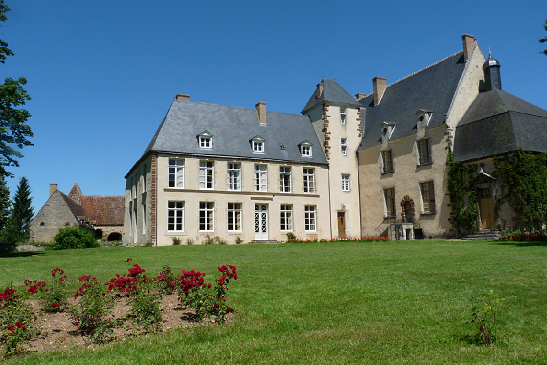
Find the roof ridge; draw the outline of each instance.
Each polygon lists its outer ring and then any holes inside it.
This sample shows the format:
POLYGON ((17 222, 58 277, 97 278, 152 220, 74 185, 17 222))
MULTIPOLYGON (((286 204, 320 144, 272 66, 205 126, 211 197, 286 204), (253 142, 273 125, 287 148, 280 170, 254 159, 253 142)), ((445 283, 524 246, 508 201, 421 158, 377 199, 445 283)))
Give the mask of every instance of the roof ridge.
MULTIPOLYGON (((225 107, 230 108, 246 110, 252 111, 256 111, 256 109, 254 108, 245 107, 228 105, 204 102, 192 101, 181 101, 184 102, 200 104, 215 106, 225 107)), ((267 109, 266 111, 272 113, 276 113, 293 115, 300 116, 300 114, 293 113, 281 112, 276 111, 267 109)), ((174 102, 179 102, 182 100, 176 100, 174 102)))

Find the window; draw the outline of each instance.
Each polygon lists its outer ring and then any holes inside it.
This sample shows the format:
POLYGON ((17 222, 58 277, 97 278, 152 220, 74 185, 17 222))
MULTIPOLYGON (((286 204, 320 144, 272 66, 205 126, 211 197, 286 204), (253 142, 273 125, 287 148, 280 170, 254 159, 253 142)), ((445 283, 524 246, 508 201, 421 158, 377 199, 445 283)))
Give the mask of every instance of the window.
POLYGON ((199 231, 214 231, 214 202, 200 202, 199 207, 199 231))
POLYGON ((280 167, 280 192, 291 192, 291 167, 280 167))
POLYGON ((257 165, 259 164, 255 165, 255 175, 254 179, 255 191, 263 191, 263 192, 267 191, 267 166, 265 165, 257 165))
POLYGON ((303 168, 303 189, 304 193, 315 193, 314 173, 314 169, 312 168, 303 168))
POLYGON ((241 231, 241 203, 228 203, 228 231, 241 231))
POLYGON ((171 232, 180 232, 184 231, 184 202, 180 201, 168 201, 168 225, 167 230, 171 232))
POLYGON ((423 208, 423 212, 427 214, 428 213, 435 213, 435 202, 434 185, 433 181, 428 181, 430 182, 420 183, 420 188, 422 196, 423 208))
POLYGON ((347 123, 347 119, 346 108, 340 108, 340 116, 341 124, 345 124, 347 123))
POLYGON ((199 189, 213 189, 214 185, 214 161, 200 161, 199 174, 199 189))
POLYGON ((305 206, 305 231, 315 231, 316 229, 316 206, 305 206))
POLYGON ((311 157, 312 155, 312 150, 311 146, 302 145, 301 148, 301 153, 303 157, 311 157))
POLYGON ((382 151, 383 171, 381 172, 386 173, 390 173, 394 172, 392 154, 392 150, 384 150, 386 151, 382 151))
POLYGON ((239 163, 228 163, 228 190, 236 191, 240 191, 241 189, 241 164, 239 163))
POLYGON ((342 191, 347 192, 351 191, 351 175, 349 174, 343 174, 341 175, 342 181, 342 191))
POLYGON ((168 187, 184 188, 184 160, 180 159, 169 159, 168 174, 168 187))
POLYGON ((396 217, 395 204, 395 188, 386 188, 388 189, 384 189, 384 193, 386 208, 386 216, 389 217, 396 217))
POLYGON ((264 152, 264 142, 262 141, 253 141, 253 152, 262 153, 264 152))
POLYGON ((200 136, 200 148, 204 148, 208 149, 212 148, 212 138, 207 136, 200 136))
POLYGON ((292 231, 293 227, 292 226, 292 205, 281 205, 280 208, 280 230, 283 231, 292 231))
POLYGON ((417 142, 419 157, 419 164, 422 165, 432 163, 431 154, 429 143, 429 138, 427 138, 417 141, 417 142))
POLYGON ((143 171, 143 192, 146 192, 147 188, 146 174, 147 172, 147 166, 148 165, 144 164, 143 171))
POLYGON ((341 153, 343 156, 347 156, 348 155, 348 151, 347 138, 342 138, 340 139, 341 147, 341 153))

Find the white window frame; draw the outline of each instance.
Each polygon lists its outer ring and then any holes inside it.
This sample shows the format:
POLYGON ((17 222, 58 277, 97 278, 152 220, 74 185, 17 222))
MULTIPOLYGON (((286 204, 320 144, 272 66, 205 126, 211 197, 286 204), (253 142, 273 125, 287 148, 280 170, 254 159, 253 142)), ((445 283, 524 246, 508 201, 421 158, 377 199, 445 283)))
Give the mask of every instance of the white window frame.
POLYGON ((348 148, 347 139, 346 137, 342 137, 340 140, 340 144, 341 152, 342 156, 348 156, 348 148))
POLYGON ((184 180, 185 160, 183 159, 169 158, 168 163, 168 187, 175 188, 184 188, 184 180))
POLYGON ((292 191, 292 170, 290 166, 280 166, 279 169, 279 177, 280 181, 279 190, 280 192, 291 193, 292 191))
POLYGON ((341 107, 340 108, 340 118, 341 124, 347 124, 347 108, 341 107))
POLYGON ((199 226, 199 232, 214 232, 214 220, 215 216, 214 211, 215 202, 199 202, 199 218, 198 222, 199 226))
POLYGON ((242 185, 242 179, 241 175, 242 171, 241 167, 241 163, 234 162, 232 163, 228 163, 227 165, 228 177, 228 185, 227 187, 229 191, 241 191, 242 185))
POLYGON ((185 201, 168 201, 167 210, 167 232, 184 232, 185 218, 185 201))
POLYGON ((227 217, 228 231, 231 232, 242 232, 241 226, 242 208, 242 203, 228 203, 228 219, 227 217))
POLYGON ((257 191, 265 192, 268 190, 267 173, 267 165, 263 164, 255 164, 254 169, 254 190, 257 191))
POLYGON ((286 232, 293 231, 293 205, 291 204, 281 204, 280 207, 280 229, 281 231, 286 232))
POLYGON ((302 145, 301 148, 301 155, 304 157, 312 157, 312 146, 306 145, 302 145))
POLYGON ((342 173, 341 176, 341 188, 343 192, 351 192, 351 174, 347 173, 342 173))
POLYGON ((253 152, 258 153, 264 153, 264 143, 263 141, 253 140, 253 152))
POLYGON ((212 137, 208 136, 200 136, 199 139, 200 148, 205 149, 212 149, 212 137))
POLYGON ((303 168, 303 189, 304 193, 308 193, 311 194, 315 193, 315 169, 313 168, 303 168))
POLYGON ((214 189, 214 161, 206 160, 200 160, 199 165, 199 178, 198 185, 199 189, 210 190, 214 189))
POLYGON ((305 227, 304 227, 306 232, 315 232, 316 230, 317 217, 316 210, 316 206, 314 205, 305 205, 304 208, 304 217, 305 227))

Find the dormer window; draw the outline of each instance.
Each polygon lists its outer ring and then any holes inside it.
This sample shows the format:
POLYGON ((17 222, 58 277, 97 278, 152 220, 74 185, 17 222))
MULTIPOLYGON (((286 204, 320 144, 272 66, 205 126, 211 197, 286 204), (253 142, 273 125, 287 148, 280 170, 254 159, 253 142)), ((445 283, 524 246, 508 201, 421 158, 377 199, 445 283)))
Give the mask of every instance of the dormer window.
POLYGON ((256 136, 251 139, 251 145, 253 153, 264 153, 265 151, 265 140, 260 136, 256 136))
POLYGON ((431 118, 433 113, 430 111, 422 109, 419 109, 416 114, 418 118, 418 128, 422 127, 423 128, 427 127, 431 118))
POLYGON ((204 131, 198 135, 198 139, 199 147, 203 149, 212 149, 212 139, 213 135, 207 131, 204 131))
POLYGON ((312 144, 308 141, 303 141, 305 142, 301 142, 298 146, 299 146, 302 157, 312 157, 312 144))
POLYGON ((341 124, 345 124, 347 123, 347 119, 346 108, 342 108, 341 106, 340 111, 340 116, 341 124))

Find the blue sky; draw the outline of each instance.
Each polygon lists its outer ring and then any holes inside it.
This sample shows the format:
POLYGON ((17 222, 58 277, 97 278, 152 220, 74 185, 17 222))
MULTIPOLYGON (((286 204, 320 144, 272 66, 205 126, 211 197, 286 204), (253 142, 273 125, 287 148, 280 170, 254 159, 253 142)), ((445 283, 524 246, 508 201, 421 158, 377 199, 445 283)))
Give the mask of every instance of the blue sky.
POLYGON ((547 2, 543 0, 510 1, 506 0, 414 1, 247 1, 115 0, 76 1, 4 0, 11 10, 0 31, 0 39, 8 42, 15 55, 0 67, 2 78, 24 76, 28 79, 27 90, 32 98, 25 107, 32 115, 28 122, 34 131, 33 146, 24 149, 19 168, 9 168, 16 176, 8 181, 12 194, 21 176, 29 178, 36 213, 48 198, 49 184, 54 182, 66 194, 77 181, 85 195, 124 195, 125 175, 143 153, 177 93, 191 94, 190 100, 252 108, 259 101, 266 101, 268 110, 299 113, 323 77, 334 78, 351 94, 372 92, 372 77, 385 76, 389 84, 460 50, 462 46, 460 35, 473 34, 486 54, 491 47, 493 57, 500 60, 503 89, 547 110, 547 57, 539 53, 542 47, 537 38, 547 36, 542 26, 547 16, 547 2))

